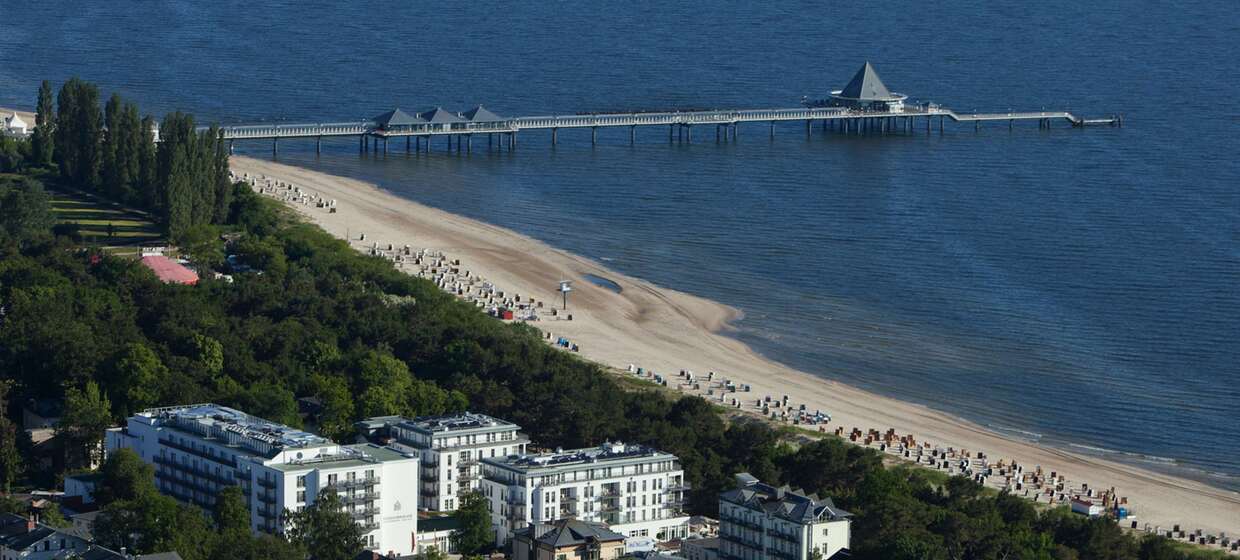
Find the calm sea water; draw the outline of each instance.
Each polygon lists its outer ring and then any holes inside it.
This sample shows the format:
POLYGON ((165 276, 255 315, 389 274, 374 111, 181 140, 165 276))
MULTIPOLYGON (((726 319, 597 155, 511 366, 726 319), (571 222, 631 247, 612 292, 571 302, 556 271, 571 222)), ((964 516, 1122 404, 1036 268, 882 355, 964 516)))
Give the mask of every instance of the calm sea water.
MULTIPOLYGON (((283 143, 281 161, 374 181, 412 199, 520 231, 640 277, 737 306, 746 313, 736 336, 773 358, 808 371, 941 409, 1017 436, 1168 469, 1240 489, 1240 177, 1237 94, 1240 22, 1231 3, 1216 0, 1189 4, 1026 2, 866 5, 779 2, 598 4, 340 3, 312 6, 299 2, 36 3, 4 0, 0 29, 0 104, 32 106, 38 80, 81 76, 133 97, 155 113, 183 109, 219 122, 357 120, 389 109, 466 108, 477 102, 506 115, 648 108, 790 106, 843 85, 862 62, 870 59, 891 88, 962 111, 1057 108, 1094 116, 1123 112, 1124 129, 948 128, 947 133, 879 138, 826 135, 789 124, 770 139, 765 126, 742 127, 737 143, 716 144, 711 130, 699 129, 696 143, 669 145, 665 129, 639 130, 637 145, 628 146, 627 131, 600 131, 600 145, 591 148, 588 131, 563 132, 555 149, 546 134, 525 134, 516 153, 433 154, 359 158, 354 141, 329 142, 319 158, 309 144, 283 143)), ((239 145, 239 153, 269 154, 268 144, 239 145)))

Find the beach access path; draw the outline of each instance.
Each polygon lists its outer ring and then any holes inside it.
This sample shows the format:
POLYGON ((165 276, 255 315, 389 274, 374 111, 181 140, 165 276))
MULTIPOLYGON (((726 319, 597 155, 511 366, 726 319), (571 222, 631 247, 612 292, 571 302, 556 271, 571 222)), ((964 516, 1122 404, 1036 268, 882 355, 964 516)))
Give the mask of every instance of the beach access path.
POLYGON ((509 230, 435 209, 394 195, 368 183, 253 158, 233 156, 231 162, 233 173, 288 183, 338 202, 335 213, 306 205, 289 204, 314 224, 360 248, 376 243, 434 249, 461 260, 464 267, 504 290, 558 304, 560 280, 574 281, 568 309, 574 320, 541 320, 532 325, 578 344, 584 357, 621 370, 635 364, 674 379, 683 368, 702 374, 709 371, 752 387, 745 399, 790 395, 793 401, 832 415, 828 428, 894 430, 943 447, 985 452, 990 457, 1020 461, 1028 469, 1036 465, 1099 489, 1115 487, 1119 495, 1128 497, 1140 525, 1201 529, 1208 533, 1240 534, 1240 494, 1132 466, 1010 439, 966 421, 922 406, 885 397, 783 366, 761 356, 746 345, 724 334, 740 313, 734 308, 614 272, 591 260, 565 252, 509 230), (623 288, 618 292, 590 283, 585 274, 602 276, 623 288))

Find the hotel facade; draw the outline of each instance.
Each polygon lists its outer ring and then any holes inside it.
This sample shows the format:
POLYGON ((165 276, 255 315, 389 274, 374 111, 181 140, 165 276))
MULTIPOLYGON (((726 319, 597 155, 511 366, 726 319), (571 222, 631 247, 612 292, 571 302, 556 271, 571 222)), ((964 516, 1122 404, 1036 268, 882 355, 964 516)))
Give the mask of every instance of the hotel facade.
POLYGON ((504 546, 517 531, 532 525, 547 525, 569 518, 591 523, 605 523, 611 530, 628 537, 649 536, 661 541, 683 538, 688 535, 688 518, 682 511, 688 488, 677 457, 645 446, 619 443, 607 443, 599 447, 532 455, 518 455, 482 459, 481 491, 489 500, 497 545, 504 546))
POLYGON ((126 426, 108 430, 105 439, 106 453, 129 448, 154 467, 157 489, 181 501, 211 509, 219 492, 230 485, 240 486, 250 510, 252 530, 280 534, 285 528, 284 510, 299 511, 314 503, 322 494, 333 490, 356 522, 362 527, 365 548, 385 554, 406 555, 416 553, 418 457, 376 444, 340 445, 320 436, 248 415, 240 411, 212 403, 150 409, 127 418, 126 426))
POLYGON ((529 441, 516 424, 486 415, 466 412, 467 413, 422 417, 410 419, 397 416, 371 418, 357 424, 358 429, 372 441, 383 441, 394 448, 420 457, 419 508, 428 511, 453 511, 460 507, 462 498, 469 493, 480 489, 482 459, 524 454, 529 441))
POLYGON ((722 560, 808 560, 817 553, 827 560, 850 547, 850 514, 835 507, 829 498, 820 499, 791 490, 786 486, 778 488, 763 483, 747 473, 736 474, 737 487, 720 494, 718 557, 722 560))

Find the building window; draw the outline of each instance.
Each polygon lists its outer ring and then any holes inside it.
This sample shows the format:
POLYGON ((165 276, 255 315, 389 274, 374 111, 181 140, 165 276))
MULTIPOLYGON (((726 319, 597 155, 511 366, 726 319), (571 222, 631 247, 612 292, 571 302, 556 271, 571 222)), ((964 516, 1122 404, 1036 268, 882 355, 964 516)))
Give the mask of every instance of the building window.
POLYGON ((306 500, 306 494, 305 490, 301 490, 297 491, 297 501, 300 502, 305 502, 306 500))
POLYGON ((374 478, 374 471, 373 469, 369 469, 365 471, 365 475, 366 479, 370 480, 374 478))
POLYGON ((299 475, 296 479, 296 488, 305 488, 306 480, 305 475, 299 475))
POLYGON ((337 480, 337 474, 330 474, 328 477, 328 485, 332 485, 336 484, 337 480))

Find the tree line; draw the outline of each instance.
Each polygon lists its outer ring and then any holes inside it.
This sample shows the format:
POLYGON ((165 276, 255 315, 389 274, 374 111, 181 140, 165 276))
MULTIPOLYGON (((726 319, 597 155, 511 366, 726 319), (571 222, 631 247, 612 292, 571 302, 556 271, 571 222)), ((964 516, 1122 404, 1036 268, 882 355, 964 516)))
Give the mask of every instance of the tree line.
MULTIPOLYGON (((854 513, 853 555, 868 559, 1178 559, 1195 557, 1162 539, 1129 537, 1113 522, 1040 509, 1019 497, 989 492, 965 478, 943 479, 924 469, 884 466, 881 454, 831 438, 809 442, 760 421, 728 418, 701 397, 672 396, 654 387, 622 383, 595 364, 548 346, 533 327, 502 323, 379 258, 363 256, 316 227, 298 221, 276 203, 237 183, 224 198, 211 197, 213 226, 231 232, 226 250, 262 272, 238 273, 231 283, 204 277, 195 287, 163 284, 136 262, 83 248, 52 235, 46 221, 24 219, 25 226, 8 226, 9 215, 0 213, 0 374, 9 385, 9 404, 37 397, 65 398, 66 412, 59 430, 74 453, 60 471, 85 465, 104 428, 148 406, 212 401, 339 439, 351 437, 353 421, 378 414, 422 415, 469 409, 511 419, 542 446, 585 447, 618 440, 648 444, 678 455, 691 486, 690 512, 717 515, 718 493, 732 485, 732 474, 745 470, 767 481, 834 497, 838 505, 854 513), (307 414, 298 409, 299 397, 318 397, 319 409, 307 414)), ((7 440, 0 442, 0 476, 14 485, 55 486, 58 473, 21 468, 28 442, 7 440)), ((130 542, 135 552, 153 552, 171 542, 186 559, 211 558, 210 539, 191 533, 130 542)), ((164 128, 184 147, 174 166, 186 166, 208 141, 183 119, 164 128)), ((180 519, 169 504, 150 496, 122 499, 135 518, 180 519)), ((10 188, 26 193, 41 190, 34 179, 13 176, 10 188)), ((190 166, 194 173, 215 176, 212 165, 190 166)), ((214 180, 193 176, 189 183, 215 185, 214 180)), ((307 535, 324 525, 306 519, 307 535)), ((116 534, 147 534, 132 525, 116 534)))
POLYGON ((65 183, 147 211, 155 216, 174 240, 186 238, 205 226, 223 223, 227 217, 232 186, 228 178, 228 153, 215 125, 199 131, 192 116, 179 112, 169 113, 158 125, 152 116, 141 117, 137 105, 114 93, 102 107, 98 86, 73 77, 63 84, 53 100, 51 83, 44 81, 38 93, 36 120, 30 147, 30 163, 36 166, 55 167, 65 183))

